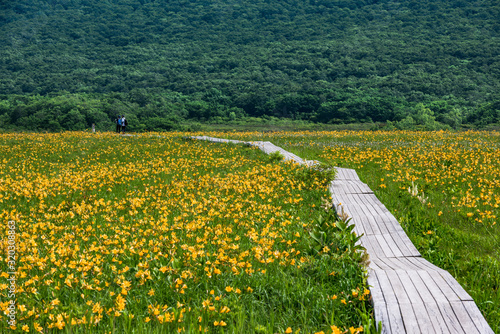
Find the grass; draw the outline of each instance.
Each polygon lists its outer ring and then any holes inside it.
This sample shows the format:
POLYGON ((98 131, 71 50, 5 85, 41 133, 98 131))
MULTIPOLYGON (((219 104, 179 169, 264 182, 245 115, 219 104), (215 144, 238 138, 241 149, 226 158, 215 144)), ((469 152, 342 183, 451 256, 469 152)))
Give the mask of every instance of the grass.
POLYGON ((326 186, 332 174, 326 170, 308 171, 294 164, 275 162, 257 149, 236 145, 225 145, 181 139, 186 134, 170 133, 161 138, 149 135, 122 137, 111 133, 95 134, 77 132, 57 134, 0 134, 0 230, 2 249, 0 256, 0 331, 86 333, 205 333, 330 333, 368 331, 373 324, 361 250, 355 247, 356 236, 337 219, 331 210, 322 206, 322 198, 328 197, 326 186), (8 280, 10 270, 7 254, 9 220, 15 222, 16 272, 16 299, 9 297, 8 280), (6 310, 11 300, 16 300, 16 326, 9 326, 6 310))
POLYGON ((496 132, 381 132, 355 131, 251 133, 225 133, 227 138, 270 141, 279 146, 306 159, 315 159, 338 166, 356 169, 362 181, 366 182, 379 198, 396 217, 423 256, 433 263, 449 271, 470 294, 495 332, 500 333, 500 234, 498 221, 500 214, 500 134, 496 132))

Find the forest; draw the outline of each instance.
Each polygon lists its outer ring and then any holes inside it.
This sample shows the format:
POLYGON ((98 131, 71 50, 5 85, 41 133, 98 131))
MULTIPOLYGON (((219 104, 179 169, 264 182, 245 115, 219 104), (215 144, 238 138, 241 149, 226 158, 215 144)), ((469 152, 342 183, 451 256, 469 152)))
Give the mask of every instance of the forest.
POLYGON ((250 120, 284 119, 327 124, 377 123, 384 127, 406 129, 481 128, 500 126, 500 3, 494 0, 182 0, 21 0, 0 2, 0 130, 52 131, 88 129, 94 123, 99 130, 110 130, 117 115, 126 115, 132 131, 181 129, 188 130, 204 123, 244 123, 250 120))

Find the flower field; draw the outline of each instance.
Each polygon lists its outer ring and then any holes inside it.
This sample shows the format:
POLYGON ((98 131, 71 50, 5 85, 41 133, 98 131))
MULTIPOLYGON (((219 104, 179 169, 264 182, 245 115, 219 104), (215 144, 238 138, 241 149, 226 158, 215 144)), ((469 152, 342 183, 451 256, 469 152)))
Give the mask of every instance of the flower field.
POLYGON ((500 140, 500 132, 407 132, 338 131, 330 132, 231 133, 225 137, 246 140, 268 140, 306 159, 315 159, 341 167, 355 168, 362 181, 366 182, 399 221, 422 255, 435 264, 449 271, 473 297, 495 332, 500 333, 500 140))
MULTIPOLYGON (((334 243, 318 250, 309 236, 321 218, 329 215, 321 206, 323 198, 327 197, 327 180, 301 172, 301 166, 273 162, 257 149, 233 145, 214 144, 183 139, 184 134, 170 133, 161 138, 153 136, 121 137, 114 134, 81 133, 53 134, 0 134, 0 264, 0 331, 27 332, 107 333, 122 332, 132 333, 215 332, 240 333, 359 333, 370 320, 369 297, 360 256, 349 251, 348 239, 334 223, 329 225, 334 243)), ((493 225, 495 210, 487 214, 481 205, 481 212, 474 211, 473 223, 477 217, 485 224, 493 225)), ((347 158, 325 149, 323 153, 334 159, 347 158)), ((486 192, 482 195, 494 202, 497 194, 486 192)), ((459 197, 455 205, 463 205, 459 197)))

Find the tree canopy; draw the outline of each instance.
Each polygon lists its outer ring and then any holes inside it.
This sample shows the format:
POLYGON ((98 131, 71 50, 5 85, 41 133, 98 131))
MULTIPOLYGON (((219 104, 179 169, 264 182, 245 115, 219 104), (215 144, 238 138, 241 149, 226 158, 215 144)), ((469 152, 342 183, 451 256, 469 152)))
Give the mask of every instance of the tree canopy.
POLYGON ((391 122, 406 124, 410 116, 415 122, 425 109, 430 116, 426 121, 452 127, 467 123, 482 126, 499 121, 500 79, 500 2, 492 0, 252 0, 21 0, 0 2, 0 127, 22 129, 79 129, 97 121, 106 128, 116 114, 125 113, 135 120, 135 129, 166 128, 180 120, 221 121, 238 118, 271 116, 328 123, 373 122, 391 122))

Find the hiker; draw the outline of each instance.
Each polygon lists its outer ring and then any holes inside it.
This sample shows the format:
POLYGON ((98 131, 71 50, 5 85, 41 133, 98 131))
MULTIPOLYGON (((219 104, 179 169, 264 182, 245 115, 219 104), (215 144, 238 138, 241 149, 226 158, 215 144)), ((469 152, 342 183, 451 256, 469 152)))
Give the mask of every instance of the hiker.
POLYGON ((117 119, 116 120, 116 132, 119 133, 121 132, 122 124, 122 116, 118 115, 117 119))
POLYGON ((128 121, 126 120, 125 115, 123 115, 121 120, 122 128, 122 132, 125 133, 126 126, 128 125, 128 121))

